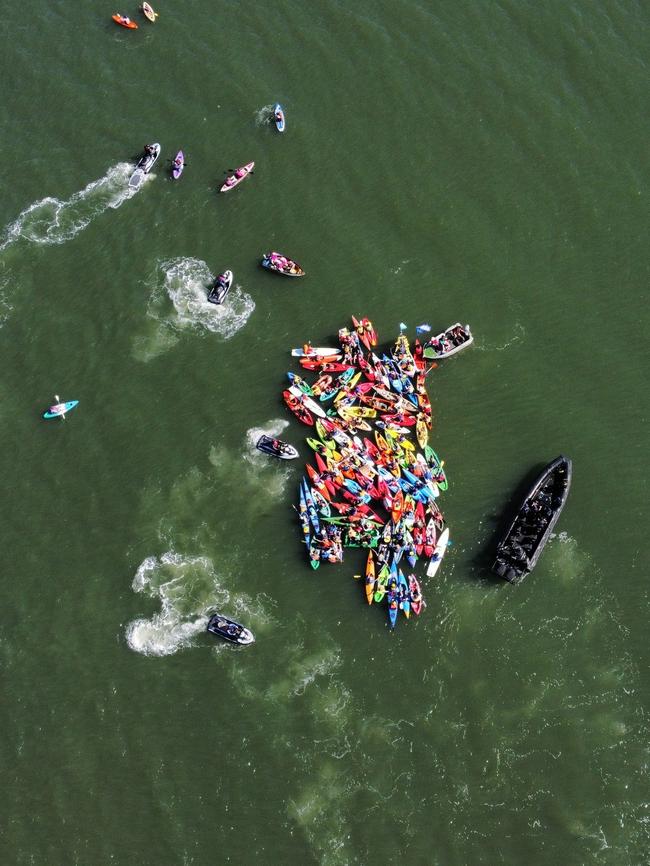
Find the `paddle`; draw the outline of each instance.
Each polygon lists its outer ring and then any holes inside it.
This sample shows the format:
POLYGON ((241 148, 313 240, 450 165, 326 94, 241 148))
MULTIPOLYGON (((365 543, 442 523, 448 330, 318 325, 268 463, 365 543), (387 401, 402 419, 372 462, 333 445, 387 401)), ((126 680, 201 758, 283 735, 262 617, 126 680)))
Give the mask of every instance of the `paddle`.
MULTIPOLYGON (((60 399, 59 395, 54 394, 56 395, 54 395, 56 403, 58 404, 60 403, 60 399)), ((63 410, 60 414, 60 417, 63 419, 61 420, 65 420, 65 413, 63 410)))

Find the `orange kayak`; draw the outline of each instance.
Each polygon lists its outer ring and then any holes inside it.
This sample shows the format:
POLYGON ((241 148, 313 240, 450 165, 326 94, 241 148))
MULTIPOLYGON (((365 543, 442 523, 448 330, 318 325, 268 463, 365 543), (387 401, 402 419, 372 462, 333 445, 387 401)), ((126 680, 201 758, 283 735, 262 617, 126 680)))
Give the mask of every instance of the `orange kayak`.
POLYGON ((116 23, 128 29, 138 29, 138 25, 127 17, 117 13, 112 16, 112 20, 116 23))
POLYGON ((372 550, 369 550, 366 568, 365 589, 368 604, 372 604, 374 596, 376 582, 375 567, 372 550))

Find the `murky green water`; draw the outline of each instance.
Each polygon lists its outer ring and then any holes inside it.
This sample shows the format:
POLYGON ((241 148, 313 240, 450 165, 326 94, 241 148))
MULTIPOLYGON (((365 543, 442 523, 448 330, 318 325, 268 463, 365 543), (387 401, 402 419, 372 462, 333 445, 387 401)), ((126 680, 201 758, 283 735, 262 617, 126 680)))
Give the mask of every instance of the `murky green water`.
POLYGON ((109 20, 114 9, 29 1, 4 40, 4 172, 0 218, 0 382, 4 481, 2 659, 3 863, 28 864, 371 864, 640 864, 647 861, 647 555, 643 541, 647 494, 647 151, 647 11, 637 3, 340 3, 158 7, 158 23, 127 33, 109 20), (251 448, 256 432, 272 430, 299 445, 304 434, 280 401, 291 348, 307 339, 326 346, 352 314, 370 316, 387 343, 400 324, 471 322, 476 345, 429 376, 436 423, 433 440, 452 482, 442 504, 455 541, 435 582, 423 585, 429 605, 423 616, 387 633, 383 609, 368 608, 354 575, 362 559, 351 550, 343 566, 311 571, 301 550, 292 505, 301 468, 267 463, 251 448), (574 487, 558 527, 535 572, 518 588, 490 580, 485 563, 510 497, 531 470, 562 452, 574 459, 574 487), (203 630, 215 605, 252 626, 258 641, 246 652, 215 644, 203 630), (272 246, 294 256, 309 273, 303 281, 278 281, 258 267, 260 254, 272 246), (126 189, 133 162, 145 140, 163 147, 158 167, 135 196, 126 189), (205 304, 205 284, 228 266, 237 285, 221 310, 205 304), (256 174, 230 196, 215 194, 226 169, 255 159, 256 174), (63 424, 39 419, 55 393, 81 403, 63 424), (286 107, 287 133, 279 137, 264 119, 276 99, 286 107), (182 147, 189 165, 180 183, 170 182, 165 164, 182 147))

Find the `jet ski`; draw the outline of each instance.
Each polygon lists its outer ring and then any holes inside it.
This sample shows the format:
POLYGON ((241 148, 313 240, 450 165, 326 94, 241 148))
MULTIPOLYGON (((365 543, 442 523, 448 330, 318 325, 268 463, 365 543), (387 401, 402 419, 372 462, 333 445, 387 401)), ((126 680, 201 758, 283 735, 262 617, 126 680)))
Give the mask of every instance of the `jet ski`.
POLYGON ((222 304, 232 285, 234 279, 232 271, 228 270, 218 276, 215 283, 208 296, 208 301, 215 304, 222 304))
POLYGON ((160 143, 153 143, 146 146, 143 154, 136 164, 136 168, 129 180, 129 187, 136 188, 140 186, 160 155, 161 147, 160 143))
POLYGON ((209 621, 207 627, 207 631, 213 634, 217 635, 230 642, 242 645, 248 645, 254 642, 255 639, 251 631, 242 625, 218 613, 212 616, 209 621))
POLYGON ((294 459, 299 456, 298 450, 293 446, 278 439, 264 435, 263 434, 256 443, 256 447, 261 451, 269 455, 285 460, 294 459))

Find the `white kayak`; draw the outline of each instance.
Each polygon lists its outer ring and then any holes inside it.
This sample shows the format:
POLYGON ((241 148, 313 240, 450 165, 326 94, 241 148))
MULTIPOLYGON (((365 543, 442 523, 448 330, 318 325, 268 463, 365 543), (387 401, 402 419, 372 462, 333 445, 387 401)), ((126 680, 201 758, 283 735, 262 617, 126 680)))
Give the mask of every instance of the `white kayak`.
POLYGON ((308 358, 315 357, 327 357, 336 355, 340 355, 340 349, 329 347, 312 347, 310 345, 306 352, 304 347, 300 348, 295 348, 291 350, 291 355, 294 357, 304 357, 308 358))
POLYGON ((444 556, 449 542, 449 529, 445 527, 438 540, 426 571, 427 576, 431 577, 435 576, 444 556))
POLYGON ((323 418, 327 417, 326 411, 317 403, 309 397, 296 385, 293 385, 288 389, 291 394, 300 399, 303 406, 308 409, 311 413, 323 418))

